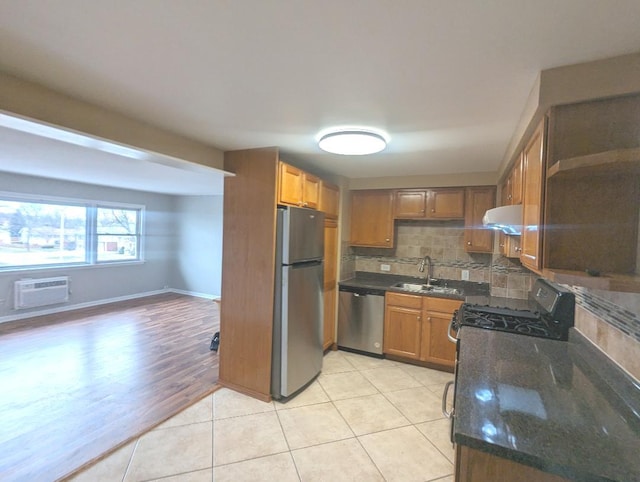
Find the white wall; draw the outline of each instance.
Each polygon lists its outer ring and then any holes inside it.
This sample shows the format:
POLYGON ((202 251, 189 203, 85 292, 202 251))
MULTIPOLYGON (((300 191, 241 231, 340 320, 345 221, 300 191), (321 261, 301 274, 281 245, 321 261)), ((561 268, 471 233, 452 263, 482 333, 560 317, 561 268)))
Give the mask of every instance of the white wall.
POLYGON ((0 318, 25 314, 31 311, 39 311, 52 307, 45 307, 18 311, 13 310, 13 282, 18 279, 68 275, 71 279, 71 291, 70 300, 66 305, 74 305, 162 290, 167 286, 171 287, 178 243, 175 226, 176 219, 175 212, 176 198, 172 196, 55 180, 6 173, 2 172, 0 176, 0 191, 105 201, 146 205, 145 234, 145 262, 141 264, 132 264, 117 266, 94 266, 67 268, 54 268, 32 271, 0 273, 0 318))
POLYGON ((223 196, 182 196, 176 198, 176 223, 177 249, 176 266, 174 270, 172 281, 172 288, 198 294, 204 294, 219 297, 221 292, 222 244, 223 196))

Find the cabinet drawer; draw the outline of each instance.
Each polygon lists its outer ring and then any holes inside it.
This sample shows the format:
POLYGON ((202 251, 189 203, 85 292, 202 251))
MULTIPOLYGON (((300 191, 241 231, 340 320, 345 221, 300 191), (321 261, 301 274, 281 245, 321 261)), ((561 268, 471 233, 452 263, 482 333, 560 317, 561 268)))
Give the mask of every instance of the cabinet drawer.
POLYGON ((398 293, 390 292, 386 292, 386 303, 390 305, 402 306, 403 307, 421 309, 422 307, 422 296, 402 294, 398 293))
POLYGON ((431 297, 424 297, 423 302, 424 302, 424 306, 427 311, 432 311, 444 313, 451 313, 459 308, 463 301, 459 300, 448 299, 431 297))

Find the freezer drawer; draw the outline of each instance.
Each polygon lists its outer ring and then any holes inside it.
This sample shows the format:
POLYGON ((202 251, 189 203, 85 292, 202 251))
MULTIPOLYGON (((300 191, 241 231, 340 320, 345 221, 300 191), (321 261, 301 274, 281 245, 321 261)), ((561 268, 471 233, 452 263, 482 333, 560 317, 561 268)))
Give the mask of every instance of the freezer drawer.
POLYGON ((341 347, 379 355, 383 353, 384 298, 384 293, 380 292, 341 287, 339 293, 338 334, 338 346, 341 347))

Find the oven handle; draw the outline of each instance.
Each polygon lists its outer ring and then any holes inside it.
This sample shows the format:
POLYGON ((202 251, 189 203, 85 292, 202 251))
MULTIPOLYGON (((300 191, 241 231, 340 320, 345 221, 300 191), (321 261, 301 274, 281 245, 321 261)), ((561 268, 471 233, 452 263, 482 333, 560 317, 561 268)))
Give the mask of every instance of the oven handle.
POLYGON ((445 386, 443 391, 442 404, 442 412, 444 416, 448 419, 451 419, 453 415, 454 411, 454 407, 451 408, 453 409, 449 412, 448 413, 446 404, 447 405, 448 394, 450 387, 455 383, 455 379, 447 382, 445 386))
POLYGON ((452 336, 451 334, 452 328, 453 330, 453 325, 455 317, 453 315, 449 323, 447 331, 448 340, 455 344, 457 343, 457 337, 452 336))

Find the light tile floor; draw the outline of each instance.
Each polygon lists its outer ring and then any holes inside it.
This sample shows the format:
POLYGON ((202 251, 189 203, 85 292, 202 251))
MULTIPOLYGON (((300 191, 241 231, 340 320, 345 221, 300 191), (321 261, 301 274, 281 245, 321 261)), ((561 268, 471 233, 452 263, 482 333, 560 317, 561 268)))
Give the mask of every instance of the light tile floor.
POLYGON ((303 392, 285 404, 278 402, 264 403, 227 389, 221 389, 76 476, 74 482, 121 481, 125 482, 158 480, 167 482, 278 481, 430 481, 453 482, 453 452, 449 437, 450 423, 441 414, 441 396, 444 385, 454 375, 416 366, 339 351, 325 355, 322 374, 303 392))

